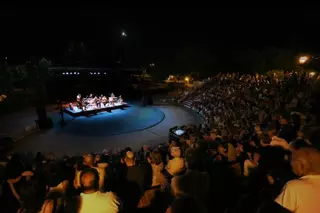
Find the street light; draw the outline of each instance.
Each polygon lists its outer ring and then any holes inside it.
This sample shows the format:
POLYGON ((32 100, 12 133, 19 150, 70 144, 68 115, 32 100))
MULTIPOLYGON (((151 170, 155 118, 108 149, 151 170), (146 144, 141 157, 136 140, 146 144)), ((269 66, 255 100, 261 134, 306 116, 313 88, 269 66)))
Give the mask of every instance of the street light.
POLYGON ((304 64, 309 60, 309 56, 303 56, 299 57, 299 64, 304 64))

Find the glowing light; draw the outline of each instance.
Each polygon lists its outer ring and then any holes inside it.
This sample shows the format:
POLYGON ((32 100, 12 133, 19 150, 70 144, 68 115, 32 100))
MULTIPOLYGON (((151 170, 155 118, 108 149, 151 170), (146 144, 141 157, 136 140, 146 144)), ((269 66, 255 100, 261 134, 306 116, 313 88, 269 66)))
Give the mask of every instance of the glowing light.
POLYGON ((74 74, 77 74, 75 71, 74 74))
POLYGON ((99 75, 100 75, 100 72, 96 73, 99 75))
POLYGON ((66 72, 66 76, 67 75, 70 73, 66 72))
POLYGON ((121 35, 124 37, 126 37, 128 35, 124 32, 123 31, 121 35))
POLYGON ((189 82, 190 78, 189 80, 189 77, 185 77, 185 81, 189 82))
POLYGON ((307 56, 301 56, 299 59, 299 64, 303 64, 307 62, 309 59, 309 57, 307 56))
POLYGON ((317 73, 313 72, 310 72, 309 75, 311 77, 312 77, 317 73))
POLYGON ((65 73, 61 73, 64 75, 65 75, 65 73))

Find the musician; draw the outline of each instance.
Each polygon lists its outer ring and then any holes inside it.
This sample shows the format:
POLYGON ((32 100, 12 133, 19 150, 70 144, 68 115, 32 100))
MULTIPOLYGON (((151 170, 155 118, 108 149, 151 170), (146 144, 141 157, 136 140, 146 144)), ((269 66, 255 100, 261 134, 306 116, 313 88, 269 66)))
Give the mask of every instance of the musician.
POLYGON ((77 97, 77 104, 78 108, 81 108, 82 107, 81 94, 78 94, 77 97))
POLYGON ((118 99, 118 103, 121 104, 123 103, 123 100, 121 94, 118 99))
POLYGON ((100 108, 100 102, 98 97, 96 95, 94 98, 94 102, 96 106, 96 107, 100 108))
POLYGON ((77 97, 77 102, 80 102, 81 100, 81 94, 78 94, 77 97))
POLYGON ((72 112, 74 110, 73 107, 72 103, 69 103, 69 108, 72 112))
POLYGON ((106 96, 103 96, 102 98, 102 102, 104 105, 105 107, 107 103, 107 99, 106 96))

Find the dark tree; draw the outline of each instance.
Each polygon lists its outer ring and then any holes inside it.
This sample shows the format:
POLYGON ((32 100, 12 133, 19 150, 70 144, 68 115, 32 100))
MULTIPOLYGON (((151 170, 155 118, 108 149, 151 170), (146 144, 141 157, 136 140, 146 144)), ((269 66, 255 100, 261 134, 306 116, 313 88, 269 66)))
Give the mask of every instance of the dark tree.
POLYGON ((35 97, 36 110, 38 119, 37 121, 40 128, 41 129, 48 128, 52 126, 52 121, 47 117, 46 108, 47 99, 45 83, 48 75, 48 68, 51 64, 51 62, 44 58, 39 61, 38 65, 36 65, 28 64, 28 72, 32 81, 35 97))

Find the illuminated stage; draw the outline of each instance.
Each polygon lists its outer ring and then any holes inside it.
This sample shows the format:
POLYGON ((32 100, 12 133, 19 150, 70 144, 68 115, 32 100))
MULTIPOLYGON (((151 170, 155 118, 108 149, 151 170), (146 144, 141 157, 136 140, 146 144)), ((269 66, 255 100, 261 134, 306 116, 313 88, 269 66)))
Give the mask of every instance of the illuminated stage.
POLYGON ((72 107, 68 107, 64 108, 64 112, 65 112, 74 117, 81 116, 86 116, 95 115, 99 113, 100 112, 110 112, 111 114, 112 110, 122 109, 120 110, 122 110, 128 107, 130 107, 127 103, 123 102, 121 103, 117 103, 111 104, 101 105, 101 107, 89 107, 85 110, 81 109, 74 105, 72 107))

